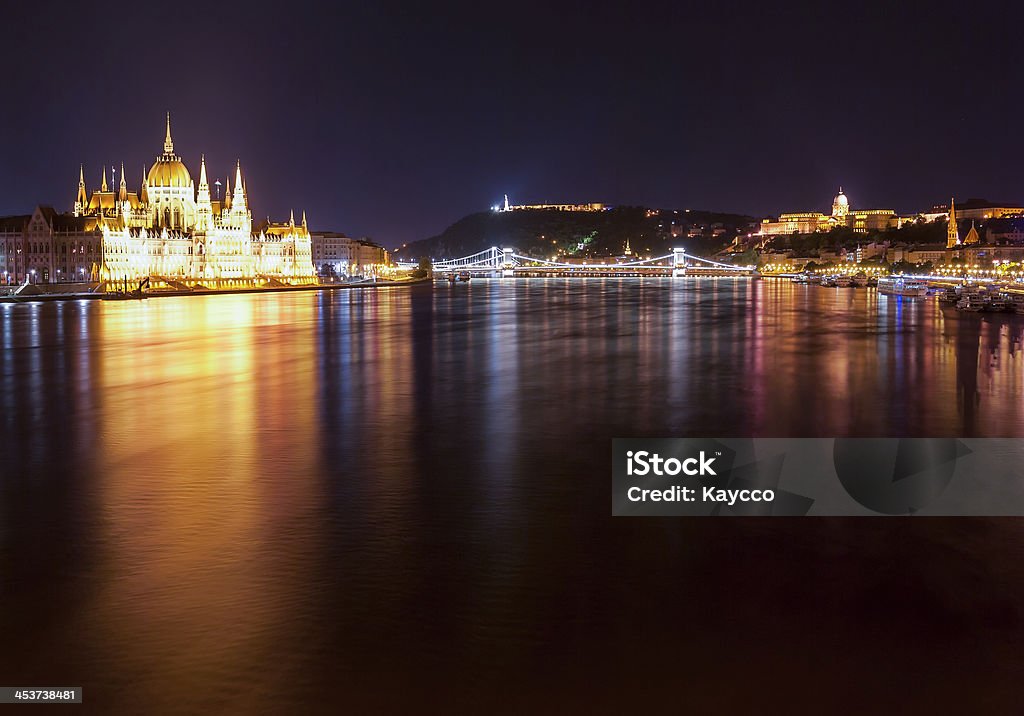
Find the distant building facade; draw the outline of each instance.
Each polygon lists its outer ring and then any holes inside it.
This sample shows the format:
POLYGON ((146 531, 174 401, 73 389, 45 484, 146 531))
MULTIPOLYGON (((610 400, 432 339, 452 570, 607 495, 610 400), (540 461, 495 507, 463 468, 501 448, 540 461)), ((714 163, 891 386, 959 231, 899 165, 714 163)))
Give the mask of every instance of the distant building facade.
POLYGON ((885 209, 853 210, 850 206, 849 200, 841 188, 833 201, 831 214, 827 215, 820 212, 787 213, 763 219, 758 230, 759 235, 768 236, 802 234, 809 234, 841 227, 851 228, 859 233, 898 227, 900 219, 893 210, 885 209))
POLYGON ((1005 202, 993 202, 982 199, 972 198, 955 206, 952 199, 950 205, 936 205, 919 215, 927 221, 935 221, 947 217, 952 209, 955 209, 958 220, 972 220, 982 222, 992 219, 1024 216, 1024 207, 1017 204, 1005 202))
POLYGON ((498 212, 506 212, 526 210, 552 210, 574 212, 598 212, 606 210, 604 203, 561 204, 510 205, 507 193, 504 197, 504 204, 492 206, 492 210, 498 212))
POLYGON ((5 284, 21 283, 27 280, 32 283, 49 283, 96 280, 103 257, 103 234, 96 219, 59 213, 51 207, 39 206, 32 214, 0 218, 0 273, 5 284))
POLYGON ((995 219, 986 223, 985 230, 985 243, 996 245, 1024 245, 1024 217, 1015 217, 1011 218, 995 219))
POLYGON ((313 264, 319 276, 356 276, 367 277, 379 275, 390 263, 389 253, 382 247, 366 239, 355 239, 339 232, 319 231, 311 234, 313 264))

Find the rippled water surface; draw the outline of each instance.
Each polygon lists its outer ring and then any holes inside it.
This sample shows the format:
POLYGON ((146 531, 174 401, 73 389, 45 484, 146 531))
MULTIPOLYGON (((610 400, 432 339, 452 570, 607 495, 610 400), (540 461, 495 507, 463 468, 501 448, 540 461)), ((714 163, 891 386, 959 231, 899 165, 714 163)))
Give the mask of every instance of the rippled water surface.
POLYGON ((695 708, 767 710, 784 690, 794 708, 983 709, 1012 704, 1021 670, 1024 524, 1017 520, 861 519, 613 519, 610 515, 610 439, 628 436, 1024 436, 1024 317, 959 315, 935 303, 771 280, 484 281, 450 287, 154 299, 146 301, 0 305, 0 685, 83 685, 89 713, 309 713, 440 712, 563 713, 695 708))

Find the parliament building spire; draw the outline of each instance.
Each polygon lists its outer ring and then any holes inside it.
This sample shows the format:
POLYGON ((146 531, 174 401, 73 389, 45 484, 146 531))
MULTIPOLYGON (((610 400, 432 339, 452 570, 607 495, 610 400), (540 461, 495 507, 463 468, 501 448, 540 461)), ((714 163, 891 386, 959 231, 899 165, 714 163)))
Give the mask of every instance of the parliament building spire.
POLYGON ((173 154, 174 150, 173 142, 171 134, 170 113, 167 111, 166 128, 166 133, 164 145, 164 154, 173 154))

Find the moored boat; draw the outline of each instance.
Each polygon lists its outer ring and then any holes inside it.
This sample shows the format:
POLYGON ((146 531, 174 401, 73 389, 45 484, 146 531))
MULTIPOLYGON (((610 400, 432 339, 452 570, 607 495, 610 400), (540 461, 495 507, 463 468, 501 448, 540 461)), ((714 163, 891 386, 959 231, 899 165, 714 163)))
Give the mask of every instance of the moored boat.
POLYGON ((908 297, 924 297, 927 293, 927 285, 925 282, 900 276, 892 276, 878 278, 877 289, 880 294, 894 295, 908 297))
POLYGON ((984 301, 979 297, 974 295, 968 294, 959 299, 956 304, 956 310, 968 312, 978 312, 984 309, 984 301))
POLYGON ((984 303, 982 310, 989 312, 1006 312, 1009 308, 1008 303, 1004 296, 999 292, 995 292, 990 295, 984 303))
POLYGON ((1024 313, 1024 293, 1020 293, 1015 291, 1009 291, 1005 293, 1007 305, 1007 310, 1020 314, 1024 313))

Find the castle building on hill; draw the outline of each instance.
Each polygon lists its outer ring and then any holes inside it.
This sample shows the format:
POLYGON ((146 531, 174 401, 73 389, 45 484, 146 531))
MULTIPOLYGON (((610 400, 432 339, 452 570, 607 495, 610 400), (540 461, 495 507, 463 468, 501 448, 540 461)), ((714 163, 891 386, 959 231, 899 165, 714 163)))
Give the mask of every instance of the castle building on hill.
POLYGON ((893 210, 883 209, 853 210, 848 199, 841 187, 833 202, 831 215, 826 215, 820 212, 787 213, 779 215, 778 218, 770 217, 762 220, 758 233, 765 236, 800 234, 809 234, 838 227, 852 228, 855 232, 862 233, 898 226, 900 219, 893 210))

